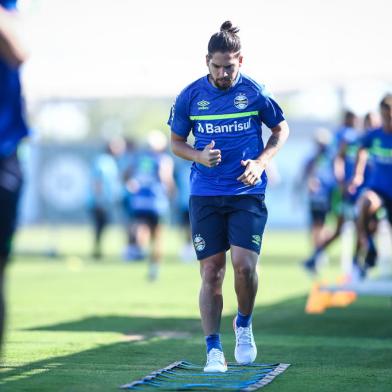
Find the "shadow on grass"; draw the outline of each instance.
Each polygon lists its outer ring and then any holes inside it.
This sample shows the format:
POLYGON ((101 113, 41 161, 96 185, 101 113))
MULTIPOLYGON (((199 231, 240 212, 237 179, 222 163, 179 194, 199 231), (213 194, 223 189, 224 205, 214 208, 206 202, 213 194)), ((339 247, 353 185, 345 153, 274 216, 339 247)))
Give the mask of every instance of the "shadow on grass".
MULTIPOLYGON (((392 310, 389 300, 385 298, 360 298, 353 304, 345 308, 329 308, 323 314, 309 315, 304 312, 306 297, 299 297, 286 300, 282 302, 265 306, 255 307, 253 325, 254 333, 299 336, 370 338, 385 339, 392 338, 392 310)), ((92 317, 60 324, 38 326, 28 330, 33 331, 63 331, 96 332, 115 332, 127 334, 132 333, 152 333, 163 330, 168 330, 181 332, 186 331, 196 334, 201 331, 199 319, 138 317, 114 316, 92 317)), ((233 316, 227 316, 222 318, 222 333, 231 332, 231 323, 233 316)))
POLYGON ((262 306, 255 309, 255 315, 253 325, 255 330, 259 331, 263 334, 277 334, 295 336, 309 336, 345 338, 366 338, 385 339, 392 338, 392 310, 389 298, 360 298, 354 303, 348 307, 342 308, 330 308, 321 314, 306 314, 304 311, 306 301, 306 297, 301 297, 288 300, 268 306, 262 306))
MULTIPOLYGON (((392 349, 392 312, 388 301, 383 298, 362 298, 350 307, 342 309, 330 309, 322 315, 305 315, 304 310, 306 298, 301 297, 266 306, 260 306, 255 309, 253 323, 256 340, 262 348, 258 358, 259 362, 286 362, 294 364, 287 373, 268 387, 268 391, 297 391, 312 390, 325 391, 348 390, 365 391, 371 390, 387 391, 390 380, 390 353, 392 349), (377 389, 373 382, 377 378, 377 389), (362 344, 364 337, 368 339, 362 344)), ((12 391, 40 391, 75 392, 116 390, 118 386, 138 378, 178 360, 184 359, 202 364, 205 354, 199 319, 182 318, 123 317, 110 315, 99 317, 92 317, 60 324, 38 326, 29 331, 118 332, 125 336, 118 342, 68 355, 55 357, 12 368, 3 367, 0 372, 0 389, 5 392, 12 391), (133 335, 141 335, 141 339, 126 339, 133 335)), ((234 340, 231 326, 232 316, 225 316, 222 321, 222 338, 227 360, 233 361, 234 340)))
POLYGON ((126 334, 138 334, 153 333, 158 331, 167 330, 178 332, 188 331, 191 333, 197 333, 200 329, 200 319, 172 318, 135 317, 109 315, 107 316, 102 316, 90 317, 80 320, 57 324, 40 326, 28 329, 30 331, 61 331, 84 332, 114 332, 126 334))
POLYGON ((200 362, 205 353, 201 340, 189 339, 177 339, 153 338, 141 341, 115 343, 65 356, 59 356, 11 368, 0 369, 0 388, 1 392, 30 391, 85 392, 118 390, 119 386, 146 375, 152 371, 165 366, 175 361, 184 359, 183 355, 195 362, 200 362))

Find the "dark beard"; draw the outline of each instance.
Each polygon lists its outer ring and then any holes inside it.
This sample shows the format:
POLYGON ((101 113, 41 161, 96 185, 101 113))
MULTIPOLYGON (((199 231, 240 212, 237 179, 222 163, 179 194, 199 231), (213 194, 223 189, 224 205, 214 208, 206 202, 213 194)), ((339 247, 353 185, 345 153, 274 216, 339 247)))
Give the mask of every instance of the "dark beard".
POLYGON ((209 75, 209 79, 212 84, 218 89, 223 91, 228 89, 232 86, 233 82, 231 79, 223 79, 223 80, 228 82, 228 84, 224 86, 221 86, 219 83, 219 81, 214 80, 211 75, 209 75))

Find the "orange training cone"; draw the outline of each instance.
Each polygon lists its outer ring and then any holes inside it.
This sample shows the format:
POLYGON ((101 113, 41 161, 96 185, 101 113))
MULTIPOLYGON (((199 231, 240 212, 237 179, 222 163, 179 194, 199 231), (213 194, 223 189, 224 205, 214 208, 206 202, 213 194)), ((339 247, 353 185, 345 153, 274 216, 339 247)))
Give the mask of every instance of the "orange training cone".
POLYGON ((309 294, 306 305, 305 312, 309 314, 318 314, 323 313, 330 303, 331 299, 332 293, 328 291, 324 291, 320 290, 320 284, 315 282, 309 294))

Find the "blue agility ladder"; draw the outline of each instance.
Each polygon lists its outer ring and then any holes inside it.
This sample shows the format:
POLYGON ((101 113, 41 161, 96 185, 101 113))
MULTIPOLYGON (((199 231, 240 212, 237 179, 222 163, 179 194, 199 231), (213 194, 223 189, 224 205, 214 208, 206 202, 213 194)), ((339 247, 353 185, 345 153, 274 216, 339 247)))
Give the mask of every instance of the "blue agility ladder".
POLYGON ((270 383, 276 377, 287 369, 291 365, 282 363, 274 364, 262 364, 240 365, 233 363, 228 363, 228 371, 224 373, 205 373, 202 366, 196 365, 186 361, 177 361, 160 370, 154 371, 141 379, 121 386, 122 389, 137 390, 141 391, 154 389, 167 390, 208 390, 247 391, 255 391, 270 383))

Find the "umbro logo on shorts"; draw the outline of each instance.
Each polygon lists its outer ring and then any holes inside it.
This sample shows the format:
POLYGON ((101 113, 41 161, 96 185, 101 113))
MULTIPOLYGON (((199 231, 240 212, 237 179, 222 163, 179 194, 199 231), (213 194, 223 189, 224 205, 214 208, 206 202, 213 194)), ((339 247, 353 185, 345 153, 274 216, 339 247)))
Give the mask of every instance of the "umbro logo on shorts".
POLYGON ((259 235, 252 235, 252 241, 255 245, 260 246, 261 242, 261 236, 259 235))

